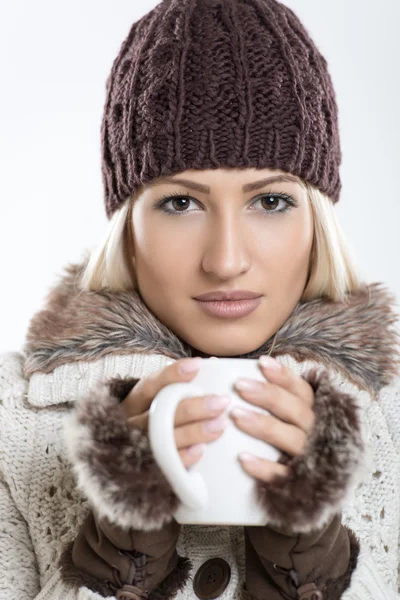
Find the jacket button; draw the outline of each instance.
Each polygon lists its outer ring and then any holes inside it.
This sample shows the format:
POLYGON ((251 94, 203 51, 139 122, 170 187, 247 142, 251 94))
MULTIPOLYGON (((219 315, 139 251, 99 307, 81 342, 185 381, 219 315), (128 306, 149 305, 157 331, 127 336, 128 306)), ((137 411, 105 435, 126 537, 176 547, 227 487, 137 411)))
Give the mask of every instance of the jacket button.
POLYGON ((224 560, 220 558, 212 558, 203 563, 198 570, 194 578, 193 584, 193 588, 196 595, 200 600, 210 600, 218 597, 224 592, 228 585, 231 575, 231 570, 229 564, 224 560))

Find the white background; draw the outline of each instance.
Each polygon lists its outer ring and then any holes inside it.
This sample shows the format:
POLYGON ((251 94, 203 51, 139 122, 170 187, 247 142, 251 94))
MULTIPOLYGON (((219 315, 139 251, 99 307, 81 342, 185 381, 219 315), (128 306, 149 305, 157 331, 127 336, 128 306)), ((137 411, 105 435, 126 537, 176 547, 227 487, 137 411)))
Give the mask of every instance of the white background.
MULTIPOLYGON (((156 5, 157 1, 131 0, 71 0, 64 2, 49 0, 0 0, 0 170, 0 250, 1 272, 0 351, 20 349, 30 319, 65 266, 80 259, 85 248, 93 246, 100 239, 106 226, 100 165, 100 126, 105 97, 105 82, 114 59, 132 23, 156 5)), ((383 0, 379 3, 363 0, 286 0, 286 4, 296 12, 327 59, 337 95, 343 157, 341 172, 343 186, 341 200, 335 207, 354 254, 367 280, 384 282, 400 298, 400 273, 398 269, 400 204, 399 198, 400 150, 400 48, 398 33, 400 18, 400 0, 383 0)))

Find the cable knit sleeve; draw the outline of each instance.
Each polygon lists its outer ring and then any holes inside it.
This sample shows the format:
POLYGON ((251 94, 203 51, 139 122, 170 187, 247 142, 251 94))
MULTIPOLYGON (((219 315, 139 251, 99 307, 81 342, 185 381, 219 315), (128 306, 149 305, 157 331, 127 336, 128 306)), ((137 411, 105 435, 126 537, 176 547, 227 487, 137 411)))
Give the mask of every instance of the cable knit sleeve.
MULTIPOLYGON (((395 572, 390 572, 390 579, 398 582, 394 587, 388 585, 388 574, 372 549, 376 540, 361 535, 358 539, 359 545, 359 553, 357 559, 357 564, 352 574, 349 587, 343 593, 340 600, 400 600, 400 583, 398 569, 400 562, 400 546, 397 552, 397 559, 394 565, 395 572)), ((373 402, 377 405, 376 410, 384 414, 387 430, 396 449, 400 454, 400 377, 394 377, 391 382, 380 390, 373 402)), ((400 478, 398 469, 392 469, 388 462, 386 476, 390 479, 397 477, 396 485, 400 478)), ((389 508, 400 519, 397 502, 389 508)), ((375 510, 382 517, 382 510, 378 504, 375 510)), ((363 513, 360 518, 366 518, 363 513)), ((374 430, 374 421, 371 426, 374 430)))
MULTIPOLYGON (((360 408, 356 396, 337 387, 325 368, 315 368, 302 374, 315 391, 316 424, 304 456, 282 460, 292 467, 290 478, 278 478, 270 484, 260 483, 258 487, 259 496, 270 518, 269 525, 264 527, 246 527, 246 572, 245 600, 254 600, 271 595, 271 600, 282 597, 309 600, 314 597, 329 600, 400 600, 400 588, 391 589, 385 579, 386 574, 374 556, 373 549, 374 540, 361 538, 351 529, 341 524, 340 511, 357 486, 361 486, 365 470, 365 432, 361 424, 360 408)), ((382 390, 376 400, 385 415, 394 446, 400 451, 400 388, 398 380, 382 390)), ((397 505, 391 508, 398 515, 397 505)), ((370 518, 367 513, 359 518, 370 518)))
MULTIPOLYGON (((41 589, 38 559, 30 533, 30 529, 15 499, 20 481, 21 460, 14 460, 16 455, 8 453, 6 449, 9 444, 9 438, 15 436, 15 423, 25 423, 23 417, 23 405, 27 382, 22 375, 23 358, 18 352, 0 353, 0 600, 20 599, 28 600, 77 600, 77 591, 63 583, 61 572, 57 569, 41 589)), ((79 589, 79 600, 99 600, 100 596, 84 586, 79 589)), ((22 439, 18 438, 21 444, 22 439)))
POLYGON ((13 500, 6 482, 2 480, 0 475, 0 596, 1 600, 14 597, 34 598, 39 590, 39 576, 37 570, 35 556, 27 525, 17 508, 13 500))
MULTIPOLYGON (((175 546, 180 527, 171 517, 168 524, 154 531, 136 531, 131 528, 122 527, 97 514, 94 506, 71 538, 68 525, 74 518, 64 521, 59 509, 78 515, 85 508, 75 504, 69 509, 62 499, 72 500, 74 493, 68 486, 75 479, 69 476, 70 467, 60 451, 63 446, 54 442, 58 434, 49 428, 45 430, 50 439, 35 435, 45 421, 49 422, 49 412, 33 410, 28 400, 29 381, 23 376, 24 356, 19 353, 0 354, 0 600, 22 598, 29 600, 100 600, 104 597, 113 598, 132 597, 143 592, 154 592, 157 598, 168 598, 171 591, 181 589, 187 580, 190 563, 188 559, 178 556, 175 546), (42 536, 38 519, 43 516, 41 510, 46 512, 47 535, 46 540, 51 536, 52 554, 44 560, 40 553, 42 536), (44 466, 53 459, 47 484, 43 483, 44 466), (46 485, 50 487, 50 498, 57 510, 50 510, 50 505, 46 503, 46 485), (54 467, 61 483, 58 496, 52 474, 54 467), (37 494, 44 494, 43 499, 36 498, 37 494), (65 545, 61 536, 69 538, 65 545)), ((120 420, 115 418, 123 431, 122 438, 118 438, 118 428, 112 417, 112 408, 118 409, 118 397, 132 387, 134 381, 115 380, 99 387, 110 392, 110 411, 99 401, 99 419, 94 418, 94 443, 98 445, 94 462, 95 466, 107 455, 107 443, 116 446, 108 452, 117 452, 118 444, 130 439, 120 420), (102 437, 102 422, 106 428, 109 421, 113 435, 102 437), (106 447, 102 453, 101 440, 106 447)), ((135 454, 152 485, 142 487, 143 494, 154 486, 157 491, 157 473, 152 474, 148 446, 144 440, 135 454)), ((62 434, 64 422, 70 415, 67 411, 66 418, 57 420, 62 434)), ((74 448, 85 457, 85 448, 78 445, 74 448)), ((71 419, 79 421, 79 408, 71 419)), ((132 468, 127 467, 125 477, 131 474, 132 468)), ((56 419, 49 423, 57 429, 56 419)), ((90 399, 94 402, 99 398, 93 394, 90 399)), ((132 456, 126 448, 125 456, 132 456)), ((55 410, 51 417, 60 415, 55 410)))

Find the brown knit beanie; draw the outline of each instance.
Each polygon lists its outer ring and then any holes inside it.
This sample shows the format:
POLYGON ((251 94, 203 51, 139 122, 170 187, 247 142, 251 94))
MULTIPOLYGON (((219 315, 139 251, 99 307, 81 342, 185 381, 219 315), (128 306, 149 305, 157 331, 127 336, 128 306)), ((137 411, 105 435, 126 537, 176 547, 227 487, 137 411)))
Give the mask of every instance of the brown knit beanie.
POLYGON ((189 169, 232 168, 278 168, 299 176, 330 196, 333 202, 338 201, 341 187, 339 168, 341 160, 336 99, 326 61, 293 11, 276 0, 164 0, 133 25, 114 62, 106 86, 106 100, 102 125, 102 169, 107 217, 111 217, 121 204, 141 186, 160 176, 170 175, 189 169))

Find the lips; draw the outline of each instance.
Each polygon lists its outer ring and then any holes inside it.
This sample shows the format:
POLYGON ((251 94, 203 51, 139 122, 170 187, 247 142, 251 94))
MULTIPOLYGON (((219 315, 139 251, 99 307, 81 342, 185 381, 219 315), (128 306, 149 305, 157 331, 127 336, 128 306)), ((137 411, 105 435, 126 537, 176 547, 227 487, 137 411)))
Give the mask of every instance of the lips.
POLYGON ((227 291, 218 290, 202 294, 195 297, 196 300, 203 301, 228 301, 249 300, 261 297, 262 294, 246 290, 237 290, 227 291))
POLYGON ((243 317, 251 313, 258 307, 262 300, 261 296, 240 300, 217 300, 212 301, 196 300, 203 311, 207 313, 208 315, 220 318, 238 318, 243 317))

